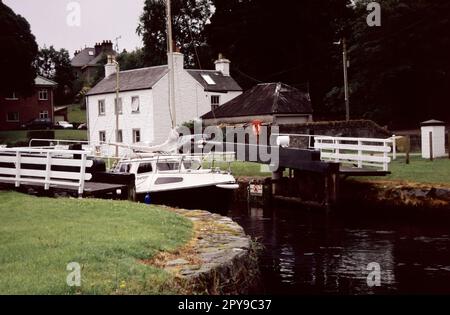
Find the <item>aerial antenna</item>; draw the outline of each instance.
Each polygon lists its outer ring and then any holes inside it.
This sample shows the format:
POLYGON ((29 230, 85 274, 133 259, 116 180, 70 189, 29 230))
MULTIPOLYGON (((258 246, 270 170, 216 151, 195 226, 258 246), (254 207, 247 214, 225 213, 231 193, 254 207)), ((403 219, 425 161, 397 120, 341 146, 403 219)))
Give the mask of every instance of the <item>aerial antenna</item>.
POLYGON ((115 38, 115 48, 114 48, 117 53, 119 53, 119 41, 122 37, 121 35, 115 38))

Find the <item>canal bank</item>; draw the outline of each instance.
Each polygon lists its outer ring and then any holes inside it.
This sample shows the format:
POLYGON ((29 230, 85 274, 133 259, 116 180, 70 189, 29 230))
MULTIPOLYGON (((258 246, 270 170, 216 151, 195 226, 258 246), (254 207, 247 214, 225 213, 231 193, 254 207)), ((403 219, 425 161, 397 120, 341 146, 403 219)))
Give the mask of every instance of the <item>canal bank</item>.
POLYGON ((193 294, 234 295, 247 294, 258 291, 260 276, 258 263, 259 245, 255 242, 245 233, 244 229, 231 219, 214 213, 198 210, 185 210, 165 207, 167 211, 172 211, 188 219, 193 223, 194 231, 194 236, 188 244, 179 250, 170 254, 162 252, 144 263, 164 269, 174 275, 180 292, 184 294, 193 294))
POLYGON ((238 177, 240 188, 234 194, 234 203, 246 202, 252 205, 261 206, 269 205, 273 203, 292 204, 331 210, 336 209, 371 209, 376 208, 380 210, 407 210, 411 214, 422 214, 429 215, 433 213, 450 215, 450 185, 417 183, 385 180, 364 180, 340 179, 339 184, 338 197, 335 204, 330 208, 322 198, 316 198, 317 193, 311 180, 311 185, 305 185, 297 195, 298 190, 293 188, 297 183, 288 178, 280 180, 273 180, 268 177, 238 177), (306 194, 307 198, 303 198, 306 194))

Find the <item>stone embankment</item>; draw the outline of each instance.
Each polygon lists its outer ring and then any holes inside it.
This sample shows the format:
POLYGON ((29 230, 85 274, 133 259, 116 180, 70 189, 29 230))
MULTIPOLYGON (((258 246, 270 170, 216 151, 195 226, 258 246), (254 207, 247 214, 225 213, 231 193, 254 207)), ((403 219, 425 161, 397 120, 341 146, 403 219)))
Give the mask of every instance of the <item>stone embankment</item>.
POLYGON ((258 250, 255 242, 244 232, 243 228, 229 218, 205 211, 193 210, 169 209, 191 220, 194 227, 194 235, 190 243, 177 253, 157 255, 150 263, 166 270, 174 274, 181 291, 188 294, 247 294, 252 292, 259 284, 258 250))

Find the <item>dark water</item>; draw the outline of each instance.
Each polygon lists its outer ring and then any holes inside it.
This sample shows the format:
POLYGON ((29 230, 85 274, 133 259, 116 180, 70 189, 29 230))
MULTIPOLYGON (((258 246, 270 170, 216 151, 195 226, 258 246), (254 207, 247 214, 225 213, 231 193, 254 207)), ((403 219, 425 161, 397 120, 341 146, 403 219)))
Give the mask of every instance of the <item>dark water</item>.
POLYGON ((450 294, 450 219, 433 219, 409 218, 407 213, 395 218, 388 215, 367 214, 366 209, 357 209, 353 212, 347 213, 336 211, 330 214, 322 210, 295 207, 291 208, 262 209, 235 205, 228 215, 244 227, 247 233, 264 245, 260 260, 263 286, 258 293, 280 294, 450 294), (373 262, 378 263, 381 269, 381 287, 368 287, 367 278, 369 274, 368 265, 373 262))

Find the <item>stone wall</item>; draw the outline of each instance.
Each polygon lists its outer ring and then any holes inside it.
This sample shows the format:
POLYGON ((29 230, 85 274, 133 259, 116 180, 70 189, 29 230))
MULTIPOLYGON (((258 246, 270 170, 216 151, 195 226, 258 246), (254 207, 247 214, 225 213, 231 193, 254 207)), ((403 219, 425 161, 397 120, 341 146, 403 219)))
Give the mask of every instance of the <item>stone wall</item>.
POLYGON ((229 218, 203 211, 170 209, 191 220, 194 225, 195 234, 190 244, 176 257, 162 257, 162 261, 156 263, 159 266, 175 274, 182 293, 191 294, 235 295, 252 293, 259 286, 258 247, 244 231, 243 228, 229 218))

